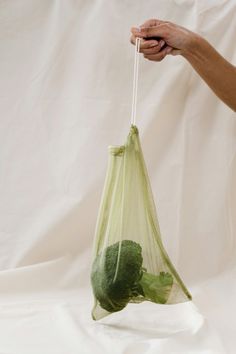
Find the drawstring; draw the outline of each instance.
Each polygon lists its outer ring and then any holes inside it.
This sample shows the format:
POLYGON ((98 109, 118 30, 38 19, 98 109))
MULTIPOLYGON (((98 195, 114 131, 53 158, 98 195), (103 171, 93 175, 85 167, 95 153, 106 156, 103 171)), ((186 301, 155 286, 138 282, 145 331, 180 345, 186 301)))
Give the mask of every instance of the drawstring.
POLYGON ((133 86, 133 93, 132 104, 131 123, 133 125, 135 125, 136 121, 136 116, 137 98, 138 80, 138 73, 139 61, 139 57, 140 43, 141 39, 137 37, 135 43, 135 50, 134 63, 134 67, 133 86))

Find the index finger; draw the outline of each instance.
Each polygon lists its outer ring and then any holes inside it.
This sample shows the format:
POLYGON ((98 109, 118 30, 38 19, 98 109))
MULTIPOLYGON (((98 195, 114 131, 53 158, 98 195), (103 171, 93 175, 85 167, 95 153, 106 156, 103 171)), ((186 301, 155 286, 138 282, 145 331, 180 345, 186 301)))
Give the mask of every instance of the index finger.
MULTIPOLYGON (((153 40, 146 40, 142 38, 140 42, 140 50, 147 49, 157 46, 159 43, 159 41, 155 39, 153 40)), ((136 36, 132 35, 130 38, 130 42, 135 45, 135 42, 136 36)))
POLYGON ((162 24, 156 26, 144 27, 137 28, 133 27, 131 29, 132 34, 136 36, 137 37, 143 38, 158 37, 165 37, 167 34, 168 27, 165 22, 162 24))
POLYGON ((155 19, 151 19, 146 21, 141 25, 139 26, 142 27, 150 27, 159 25, 165 22, 160 20, 155 19))

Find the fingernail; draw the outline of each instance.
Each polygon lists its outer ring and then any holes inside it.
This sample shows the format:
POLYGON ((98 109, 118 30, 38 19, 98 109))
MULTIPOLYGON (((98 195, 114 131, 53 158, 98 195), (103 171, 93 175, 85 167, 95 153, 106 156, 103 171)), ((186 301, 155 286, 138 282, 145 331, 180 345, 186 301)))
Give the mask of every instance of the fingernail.
POLYGON ((170 46, 168 49, 167 47, 166 53, 169 54, 172 50, 172 48, 170 46))
POLYGON ((160 43, 160 47, 163 47, 165 45, 165 41, 161 40, 160 43))
POLYGON ((158 41, 151 43, 150 46, 151 47, 157 46, 158 45, 158 41))

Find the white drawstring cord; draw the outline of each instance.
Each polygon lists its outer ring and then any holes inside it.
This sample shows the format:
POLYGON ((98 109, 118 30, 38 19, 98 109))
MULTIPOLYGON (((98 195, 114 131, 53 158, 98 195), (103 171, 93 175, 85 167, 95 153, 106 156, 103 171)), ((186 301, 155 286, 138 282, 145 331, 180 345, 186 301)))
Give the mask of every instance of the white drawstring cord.
POLYGON ((131 124, 134 125, 136 124, 136 116, 137 98, 138 80, 138 75, 139 61, 139 57, 140 43, 141 39, 137 37, 135 43, 135 50, 134 63, 134 67, 133 86, 133 90, 132 107, 131 120, 131 124))

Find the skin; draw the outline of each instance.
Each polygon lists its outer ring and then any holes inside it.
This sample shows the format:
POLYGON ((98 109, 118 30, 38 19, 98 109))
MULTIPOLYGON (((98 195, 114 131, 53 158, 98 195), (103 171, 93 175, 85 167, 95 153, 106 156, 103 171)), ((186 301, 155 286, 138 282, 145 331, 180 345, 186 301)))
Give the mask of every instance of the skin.
POLYGON ((222 56, 203 38, 197 34, 185 28, 170 22, 151 19, 142 24, 139 28, 132 27, 131 30, 132 35, 130 39, 131 43, 135 44, 136 37, 141 38, 140 47, 140 51, 146 59, 153 61, 160 62, 168 55, 180 55, 186 59, 217 96, 236 113, 236 67, 231 64, 222 56))

